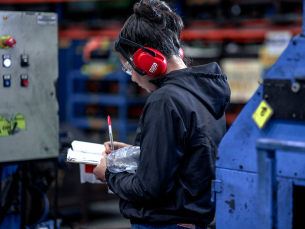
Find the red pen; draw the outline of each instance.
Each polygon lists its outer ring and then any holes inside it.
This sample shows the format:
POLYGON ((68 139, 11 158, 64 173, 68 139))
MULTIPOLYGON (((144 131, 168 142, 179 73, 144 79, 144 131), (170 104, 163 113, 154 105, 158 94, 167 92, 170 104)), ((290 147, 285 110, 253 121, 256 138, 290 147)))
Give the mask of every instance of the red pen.
POLYGON ((113 138, 112 131, 111 120, 109 114, 108 116, 107 119, 108 117, 108 122, 109 134, 111 145, 111 151, 114 151, 113 138))

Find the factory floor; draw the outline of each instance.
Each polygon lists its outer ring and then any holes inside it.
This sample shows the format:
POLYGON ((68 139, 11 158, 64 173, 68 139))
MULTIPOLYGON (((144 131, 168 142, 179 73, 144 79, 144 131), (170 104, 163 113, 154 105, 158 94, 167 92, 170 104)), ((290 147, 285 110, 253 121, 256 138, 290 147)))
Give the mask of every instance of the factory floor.
MULTIPOLYGON (((102 201, 90 204, 89 209, 90 215, 85 223, 78 223, 67 225, 62 225, 60 229, 130 229, 131 225, 129 220, 124 218, 120 213, 119 208, 119 200, 102 201)), ((215 229, 215 222, 212 222, 208 227, 208 229, 215 229)))
POLYGON ((110 200, 92 203, 88 206, 88 211, 89 213, 86 222, 81 223, 79 222, 71 225, 67 225, 63 224, 60 229, 72 229, 70 228, 77 229, 128 229, 132 227, 129 220, 124 218, 120 213, 119 208, 119 199, 116 200, 110 200))

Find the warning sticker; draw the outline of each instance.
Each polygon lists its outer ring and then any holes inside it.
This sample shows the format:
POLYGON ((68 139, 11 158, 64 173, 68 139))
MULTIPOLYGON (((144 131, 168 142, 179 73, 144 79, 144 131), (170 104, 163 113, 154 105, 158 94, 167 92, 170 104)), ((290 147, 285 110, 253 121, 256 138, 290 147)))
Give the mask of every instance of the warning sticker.
POLYGON ((19 131, 15 131, 17 130, 21 130, 21 129, 25 130, 26 128, 26 121, 23 115, 19 113, 16 116, 12 115, 10 122, 7 119, 0 115, 0 137, 3 136, 13 135, 19 131))
POLYGON ((262 129, 265 125, 272 115, 273 114, 273 110, 268 103, 264 100, 262 100, 258 107, 255 111, 253 115, 252 116, 253 119, 259 128, 262 129))

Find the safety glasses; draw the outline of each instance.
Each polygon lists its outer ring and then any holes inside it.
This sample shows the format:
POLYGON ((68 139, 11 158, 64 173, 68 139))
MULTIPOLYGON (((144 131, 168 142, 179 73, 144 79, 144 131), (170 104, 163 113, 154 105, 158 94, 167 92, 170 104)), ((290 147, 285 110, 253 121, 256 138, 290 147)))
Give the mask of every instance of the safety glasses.
MULTIPOLYGON (((127 62, 123 65, 122 69, 126 74, 131 75, 132 75, 132 67, 128 61, 125 61, 127 62)), ((130 58, 131 60, 132 62, 132 58, 130 58)))
MULTIPOLYGON (((146 75, 146 73, 135 66, 131 58, 130 59, 121 46, 121 44, 124 44, 135 47, 140 48, 151 54, 152 56, 156 57, 156 53, 153 51, 144 47, 144 46, 138 44, 122 37, 121 38, 121 34, 120 33, 115 44, 115 50, 119 52, 127 61, 126 63, 129 63, 129 67, 130 65, 136 72, 142 76, 146 75)), ((125 72, 130 75, 131 75, 131 67, 129 71, 129 69, 127 65, 125 64, 122 69, 125 72)))

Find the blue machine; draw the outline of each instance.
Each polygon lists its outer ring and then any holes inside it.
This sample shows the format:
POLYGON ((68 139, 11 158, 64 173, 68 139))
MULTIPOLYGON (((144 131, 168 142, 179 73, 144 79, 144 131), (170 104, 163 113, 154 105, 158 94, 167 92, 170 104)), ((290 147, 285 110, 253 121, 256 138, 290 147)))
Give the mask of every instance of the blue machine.
POLYGON ((305 155, 304 151, 305 131, 305 0, 303 0, 303 33, 292 38, 287 48, 265 77, 263 83, 246 105, 221 142, 218 151, 216 165, 216 178, 213 182, 212 200, 216 202, 216 228, 221 229, 230 229, 245 228, 249 229, 276 228, 304 228, 305 196, 305 155), (259 128, 252 116, 263 100, 267 102, 273 110, 273 114, 269 120, 263 128, 259 128), (302 153, 294 151, 302 151, 302 153))

